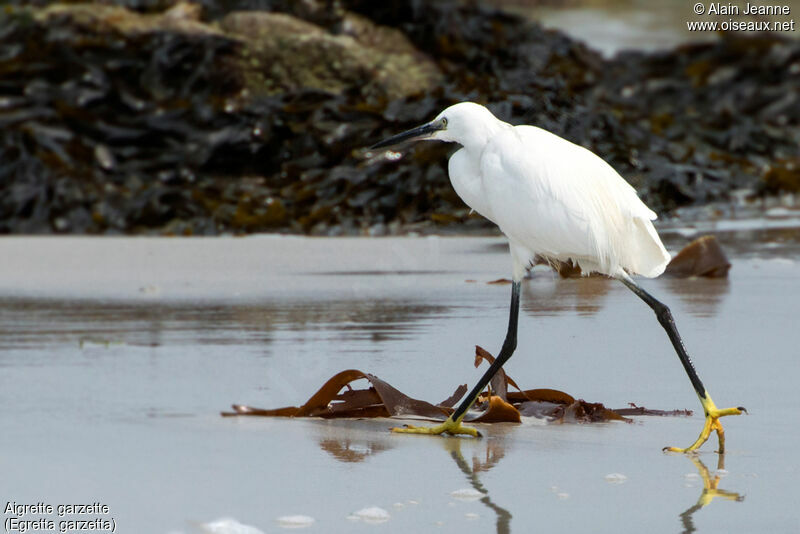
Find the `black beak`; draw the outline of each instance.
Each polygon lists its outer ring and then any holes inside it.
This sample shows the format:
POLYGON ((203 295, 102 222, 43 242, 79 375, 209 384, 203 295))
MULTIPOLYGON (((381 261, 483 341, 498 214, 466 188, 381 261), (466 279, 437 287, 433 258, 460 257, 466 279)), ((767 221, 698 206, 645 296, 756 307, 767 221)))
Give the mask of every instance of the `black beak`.
POLYGON ((395 145, 407 140, 414 140, 424 138, 433 134, 437 131, 445 129, 446 123, 442 120, 438 120, 427 123, 420 126, 388 138, 370 147, 370 149, 376 149, 395 145))

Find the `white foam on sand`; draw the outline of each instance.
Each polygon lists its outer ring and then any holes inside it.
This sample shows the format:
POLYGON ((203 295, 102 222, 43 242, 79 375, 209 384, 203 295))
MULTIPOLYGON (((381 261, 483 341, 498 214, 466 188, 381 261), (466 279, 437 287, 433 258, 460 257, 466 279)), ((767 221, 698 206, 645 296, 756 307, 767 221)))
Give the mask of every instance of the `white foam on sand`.
POLYGON ((200 525, 200 532, 211 534, 264 534, 262 531, 255 527, 243 524, 232 518, 222 518, 211 522, 200 525))
POLYGON ((382 523, 388 521, 391 516, 385 509, 374 506, 372 507, 367 507, 355 512, 348 517, 348 519, 356 521, 363 521, 367 523, 382 523))
POLYGON ((465 488, 451 492, 451 496, 456 499, 462 501, 473 501, 481 499, 485 495, 480 492, 472 488, 465 488))
POLYGON ((627 482, 627 476, 623 474, 619 473, 612 473, 605 476, 606 482, 613 484, 621 484, 627 482))
POLYGON ((278 526, 285 528, 305 528, 310 526, 316 521, 313 517, 302 515, 292 515, 288 516, 282 516, 276 519, 278 526))

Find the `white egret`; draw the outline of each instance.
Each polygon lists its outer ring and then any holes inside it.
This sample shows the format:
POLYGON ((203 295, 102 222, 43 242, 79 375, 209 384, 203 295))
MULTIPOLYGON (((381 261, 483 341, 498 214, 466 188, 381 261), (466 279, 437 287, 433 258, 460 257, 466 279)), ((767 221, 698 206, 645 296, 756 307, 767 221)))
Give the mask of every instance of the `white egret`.
POLYGON ((585 273, 596 272, 618 279, 652 308, 669 337, 702 405, 705 415, 705 425, 698 439, 687 448, 668 447, 664 449, 683 453, 695 450, 716 430, 720 440, 720 452, 724 452, 724 436, 719 417, 744 413, 743 407, 718 409, 700 380, 678 332, 669 308, 640 287, 630 276, 656 277, 662 273, 670 259, 652 223, 656 216, 638 197, 634 189, 605 161, 590 151, 542 129, 527 125, 513 126, 496 118, 488 109, 475 103, 463 102, 449 107, 430 122, 376 144, 372 149, 390 146, 408 140, 435 140, 458 143, 463 147, 449 159, 449 177, 456 192, 467 205, 496 224, 509 240, 513 280, 508 330, 499 355, 467 397, 445 423, 431 428, 409 426, 392 430, 411 433, 480 435, 475 429, 461 425, 465 414, 496 372, 512 355, 517 343, 517 329, 521 281, 535 258, 556 261, 572 260, 585 273))

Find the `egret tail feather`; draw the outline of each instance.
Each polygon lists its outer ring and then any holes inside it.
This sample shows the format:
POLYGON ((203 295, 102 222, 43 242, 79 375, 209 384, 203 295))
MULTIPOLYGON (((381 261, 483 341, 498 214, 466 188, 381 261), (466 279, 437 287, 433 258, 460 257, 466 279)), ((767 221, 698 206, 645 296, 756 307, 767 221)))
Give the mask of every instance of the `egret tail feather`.
POLYGON ((630 251, 630 258, 627 263, 631 272, 653 279, 663 273, 671 258, 662 243, 651 221, 640 218, 633 218, 633 229, 630 239, 631 246, 630 251))

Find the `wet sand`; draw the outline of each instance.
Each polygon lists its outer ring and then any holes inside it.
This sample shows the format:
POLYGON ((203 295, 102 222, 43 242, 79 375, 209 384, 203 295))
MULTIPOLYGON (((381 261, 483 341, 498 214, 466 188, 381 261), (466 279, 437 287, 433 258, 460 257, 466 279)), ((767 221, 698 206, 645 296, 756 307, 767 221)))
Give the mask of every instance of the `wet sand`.
MULTIPOLYGON (((700 375, 719 406, 745 405, 752 415, 725 419, 728 453, 719 467, 713 437, 697 458, 661 453, 663 445, 689 445, 701 428, 702 417, 639 418, 632 424, 546 425, 536 420, 482 427, 482 440, 391 435, 389 420, 325 421, 219 417, 233 402, 268 408, 300 404, 335 372, 352 367, 376 374, 411 395, 436 402, 448 396, 459 383, 473 383, 481 373, 471 367, 475 343, 496 352, 505 330, 509 286, 485 283, 508 275, 509 260, 501 238, 455 238, 319 239, 265 236, 209 239, 0 238, 0 366, 4 378, 0 396, 0 487, 8 501, 61 503, 98 502, 107 504, 121 532, 217 532, 206 524, 227 517, 266 533, 306 525, 298 515, 313 517, 310 532, 527 532, 535 529, 553 532, 797 532, 800 526, 796 502, 798 413, 797 304, 800 295, 797 228, 762 230, 751 226, 719 235, 734 263, 728 280, 655 280, 642 283, 671 306, 700 375), (372 506, 385 510, 389 519, 376 511, 355 514, 372 506)), ((652 312, 621 285, 604 279, 559 280, 542 267, 524 285, 518 352, 506 369, 524 387, 555 387, 590 401, 621 408, 630 402, 659 409, 700 408, 690 385, 652 312)), ((666 239, 673 252, 687 241, 678 227, 666 239)))

